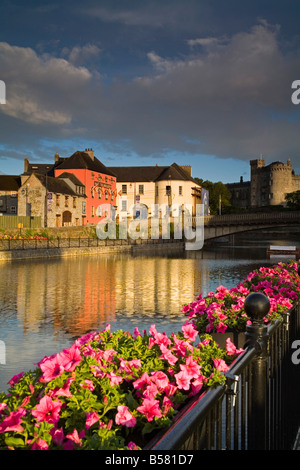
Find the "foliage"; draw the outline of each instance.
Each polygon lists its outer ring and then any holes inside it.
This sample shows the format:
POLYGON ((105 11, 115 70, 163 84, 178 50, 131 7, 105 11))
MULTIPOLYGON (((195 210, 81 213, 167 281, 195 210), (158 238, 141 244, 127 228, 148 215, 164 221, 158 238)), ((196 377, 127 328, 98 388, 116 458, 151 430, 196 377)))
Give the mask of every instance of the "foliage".
POLYGON ((193 346, 197 333, 191 324, 183 324, 181 332, 169 336, 156 330, 155 325, 141 335, 137 328, 132 335, 123 331, 111 332, 109 325, 104 331, 90 333, 76 340, 71 347, 49 357, 43 358, 34 370, 19 374, 11 379, 9 392, 0 394, 0 448, 40 450, 61 449, 67 450, 140 449, 157 430, 168 426, 180 408, 189 398, 225 381, 224 373, 240 352, 228 342, 228 352, 219 348, 209 335, 205 335, 197 346, 193 346))
POLYGON ((298 210, 300 209, 300 190, 299 190, 286 194, 285 199, 287 203, 287 207, 288 207, 295 210, 295 209, 298 210))
POLYGON ((194 178, 200 186, 201 186, 205 189, 209 190, 209 199, 210 215, 218 215, 219 211, 220 201, 221 203, 221 212, 226 213, 230 211, 231 206, 230 202, 231 194, 226 185, 221 182, 214 183, 210 181, 199 178, 194 178))
POLYGON ((297 273, 297 263, 292 262, 289 264, 280 263, 272 267, 262 267, 250 273, 245 280, 233 288, 229 289, 223 286, 219 286, 215 292, 211 292, 204 298, 201 293, 195 301, 183 307, 182 312, 186 314, 189 318, 190 323, 196 328, 199 333, 209 333, 231 331, 245 331, 246 324, 250 322, 250 318, 247 315, 244 309, 244 303, 247 296, 252 292, 261 292, 267 296, 270 302, 271 309, 265 318, 265 322, 269 323, 281 318, 284 313, 293 306, 293 302, 299 298, 300 288, 300 279, 297 273))

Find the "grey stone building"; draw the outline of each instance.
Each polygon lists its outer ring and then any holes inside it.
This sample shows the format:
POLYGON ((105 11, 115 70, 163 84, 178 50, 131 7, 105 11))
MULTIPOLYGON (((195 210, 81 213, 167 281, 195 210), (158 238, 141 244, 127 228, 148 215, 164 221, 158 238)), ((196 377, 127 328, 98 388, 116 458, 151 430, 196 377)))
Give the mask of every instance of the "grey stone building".
POLYGON ((300 175, 296 175, 289 158, 285 164, 279 161, 273 162, 267 166, 264 159, 250 160, 250 181, 244 182, 241 177, 240 183, 231 183, 226 185, 232 195, 231 200, 231 205, 246 208, 259 208, 279 205, 286 206, 285 196, 289 193, 300 190, 300 175))
POLYGON ((18 191, 21 185, 21 180, 20 176, 8 175, 0 175, 0 213, 4 215, 17 215, 18 209, 18 191))

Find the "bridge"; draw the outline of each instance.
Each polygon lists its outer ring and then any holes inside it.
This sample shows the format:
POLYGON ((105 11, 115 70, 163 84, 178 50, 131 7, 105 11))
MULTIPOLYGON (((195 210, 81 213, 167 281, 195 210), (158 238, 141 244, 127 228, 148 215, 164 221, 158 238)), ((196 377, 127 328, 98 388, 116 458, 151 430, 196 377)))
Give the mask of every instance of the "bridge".
POLYGON ((233 214, 214 216, 204 216, 204 240, 208 240, 233 234, 281 226, 294 226, 300 224, 300 211, 280 211, 276 212, 265 212, 255 213, 233 214))

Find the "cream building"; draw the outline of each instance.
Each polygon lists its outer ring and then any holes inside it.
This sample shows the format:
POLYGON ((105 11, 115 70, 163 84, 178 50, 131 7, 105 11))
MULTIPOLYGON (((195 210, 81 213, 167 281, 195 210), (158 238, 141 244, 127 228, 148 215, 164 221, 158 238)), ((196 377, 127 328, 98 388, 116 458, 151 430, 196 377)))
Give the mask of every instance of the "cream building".
POLYGON ((131 211, 132 207, 136 204, 136 209, 141 211, 143 216, 143 209, 149 216, 154 215, 151 211, 153 205, 166 206, 178 205, 184 209, 191 206, 193 215, 196 213, 196 204, 200 204, 202 194, 200 185, 191 177, 191 166, 180 166, 175 163, 169 166, 117 167, 111 167, 110 170, 113 171, 117 178, 117 215, 127 215, 128 218, 133 215, 131 211), (137 205, 140 204, 140 209, 137 205))

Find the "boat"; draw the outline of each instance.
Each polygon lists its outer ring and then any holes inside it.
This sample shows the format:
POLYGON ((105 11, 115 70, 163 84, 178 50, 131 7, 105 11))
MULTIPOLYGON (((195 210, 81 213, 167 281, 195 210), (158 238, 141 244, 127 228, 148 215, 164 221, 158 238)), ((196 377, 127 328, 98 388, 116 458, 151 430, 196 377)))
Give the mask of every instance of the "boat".
POLYGON ((269 245, 271 246, 266 250, 270 254, 275 254, 294 255, 299 255, 300 253, 300 249, 299 249, 295 246, 274 245, 273 245, 269 245))

